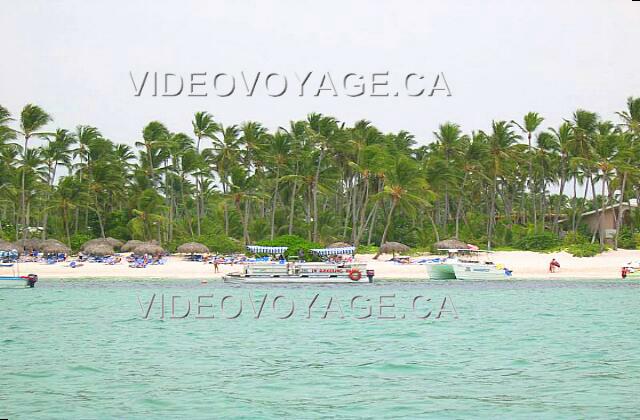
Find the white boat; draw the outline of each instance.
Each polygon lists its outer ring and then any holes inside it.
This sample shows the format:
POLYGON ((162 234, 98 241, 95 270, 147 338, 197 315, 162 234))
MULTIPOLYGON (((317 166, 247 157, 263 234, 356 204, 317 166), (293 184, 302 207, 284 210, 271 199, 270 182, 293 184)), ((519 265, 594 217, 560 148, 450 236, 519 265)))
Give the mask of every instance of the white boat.
POLYGON ((503 279, 511 276, 511 271, 501 266, 488 261, 481 261, 480 254, 490 254, 490 251, 483 251, 475 249, 439 249, 439 251, 446 251, 448 255, 445 257, 434 258, 425 262, 428 276, 430 280, 472 280, 483 279, 490 280, 503 279))
POLYGON ((5 268, 9 268, 10 273, 4 274, 0 274, 0 288, 33 288, 38 280, 38 276, 34 274, 23 275, 21 276, 19 272, 19 264, 17 261, 18 254, 16 250, 10 251, 0 251, 0 267, 5 268))
POLYGON ((640 261, 630 261, 622 267, 623 279, 629 277, 635 278, 639 278, 640 276, 640 261))
POLYGON ((311 262, 307 263, 295 262, 273 262, 271 263, 261 263, 245 264, 242 271, 228 274, 222 277, 224 282, 233 283, 289 283, 312 284, 363 284, 372 283, 374 275, 373 270, 367 270, 366 265, 357 263, 349 263, 339 264, 323 262, 311 262))
POLYGON ((11 275, 13 276, 0 276, 0 288, 33 288, 38 280, 38 276, 34 274, 30 274, 26 276, 11 275))
POLYGON ((457 258, 448 258, 444 257, 442 258, 437 258, 429 260, 425 264, 427 270, 428 278, 431 280, 451 280, 456 278, 455 273, 452 265, 458 262, 457 258))
POLYGON ((456 279, 463 280, 502 280, 509 279, 512 275, 512 271, 499 264, 497 265, 491 262, 458 262, 452 266, 455 273, 456 279))

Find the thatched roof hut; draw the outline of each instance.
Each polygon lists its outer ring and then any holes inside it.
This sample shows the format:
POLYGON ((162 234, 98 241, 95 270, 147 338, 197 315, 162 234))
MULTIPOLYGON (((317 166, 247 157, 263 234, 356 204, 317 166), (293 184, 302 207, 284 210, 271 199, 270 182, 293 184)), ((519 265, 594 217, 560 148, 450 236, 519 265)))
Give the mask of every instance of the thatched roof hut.
POLYGON ((205 245, 200 243, 194 242, 190 242, 180 245, 177 249, 177 253, 192 254, 203 254, 209 252, 209 248, 205 245))
POLYGON ((121 246, 121 251, 125 252, 129 252, 134 250, 137 246, 141 245, 145 242, 138 240, 129 240, 121 246))
POLYGON ((351 244, 344 242, 336 242, 327 246, 327 248, 331 249, 332 248, 343 248, 352 246, 351 244))
POLYGON ((133 253, 137 255, 149 254, 154 255, 161 254, 165 252, 163 248, 161 246, 151 243, 143 243, 139 245, 134 249, 133 248, 133 253))
POLYGON ((397 242, 387 242, 382 244, 379 249, 379 253, 384 254, 392 253, 394 256, 396 252, 397 253, 403 253, 409 251, 410 247, 401 243, 397 242))
POLYGON ((98 256, 106 256, 116 254, 112 246, 105 242, 101 243, 95 243, 85 246, 83 250, 86 254, 98 256))
POLYGON ((47 240, 43 241, 40 251, 46 254, 69 253, 71 249, 66 245, 58 240, 52 239, 47 240))
POLYGON ((435 243, 434 246, 437 249, 469 249, 469 246, 465 243, 457 239, 452 238, 452 239, 443 240, 435 243))

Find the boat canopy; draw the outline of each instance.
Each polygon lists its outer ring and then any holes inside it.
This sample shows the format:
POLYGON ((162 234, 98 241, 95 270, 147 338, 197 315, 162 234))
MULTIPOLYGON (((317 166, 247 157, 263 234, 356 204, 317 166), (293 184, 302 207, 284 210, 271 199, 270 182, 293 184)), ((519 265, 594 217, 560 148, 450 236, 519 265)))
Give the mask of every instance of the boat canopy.
POLYGON ((330 248, 316 249, 311 249, 311 250, 314 254, 321 255, 332 255, 349 254, 353 254, 355 251, 355 247, 351 246, 351 247, 330 248))
POLYGON ((253 253, 260 254, 282 254, 288 250, 288 247, 275 247, 265 246, 249 245, 248 244, 247 249, 253 253))

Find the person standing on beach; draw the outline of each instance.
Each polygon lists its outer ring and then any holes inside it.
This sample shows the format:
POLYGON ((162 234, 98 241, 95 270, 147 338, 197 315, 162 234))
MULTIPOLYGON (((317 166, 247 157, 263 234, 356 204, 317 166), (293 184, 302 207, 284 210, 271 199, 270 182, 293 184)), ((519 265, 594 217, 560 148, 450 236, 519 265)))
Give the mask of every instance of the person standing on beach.
POLYGON ((549 265, 549 272, 551 273, 555 273, 557 268, 560 268, 560 265, 558 261, 554 258, 553 258, 549 265))
POLYGON ((213 262, 214 268, 214 273, 219 273, 219 261, 217 257, 215 257, 213 262))

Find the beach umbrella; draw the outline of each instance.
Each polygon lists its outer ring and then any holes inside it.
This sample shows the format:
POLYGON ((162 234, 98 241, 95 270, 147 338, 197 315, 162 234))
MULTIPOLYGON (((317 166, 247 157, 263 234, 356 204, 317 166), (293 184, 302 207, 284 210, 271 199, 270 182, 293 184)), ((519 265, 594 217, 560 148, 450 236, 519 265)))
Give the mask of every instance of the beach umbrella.
POLYGON ((434 246, 437 249, 469 249, 469 246, 465 243, 457 239, 451 239, 443 240, 435 243, 434 246))
POLYGON ((344 242, 336 242, 327 246, 327 248, 331 249, 334 248, 344 248, 351 247, 351 244, 344 242))
POLYGON ((91 239, 82 244, 80 248, 81 251, 84 251, 89 247, 93 245, 97 245, 102 244, 107 242, 102 238, 97 238, 99 239, 91 239))
POLYGON ((15 244, 4 240, 0 240, 0 251, 7 251, 18 250, 19 246, 15 244))
POLYGON ((123 242, 113 238, 109 237, 107 238, 100 238, 92 239, 86 242, 82 245, 80 249, 84 251, 89 247, 93 245, 106 244, 106 245, 115 249, 123 246, 123 242))
POLYGON ((43 241, 43 242, 40 250, 44 253, 47 254, 70 253, 70 249, 68 246, 61 242, 54 239, 50 239, 43 241))
POLYGON ((38 251, 40 250, 42 246, 44 241, 40 239, 34 238, 30 239, 21 239, 17 241, 16 240, 16 245, 21 249, 25 251, 34 251, 34 250, 38 251))
POLYGON ((153 255, 160 254, 164 253, 164 249, 160 246, 152 243, 143 243, 139 245, 134 249, 133 248, 133 253, 137 255, 149 254, 153 255))
POLYGON ((209 252, 209 248, 205 245, 200 243, 194 242, 190 242, 180 245, 177 249, 177 253, 192 254, 201 254, 209 252))
POLYGON ((137 246, 141 245, 145 242, 138 240, 129 240, 121 246, 121 251, 125 252, 129 252, 134 250, 137 246))
POLYGON ((108 244, 115 249, 118 249, 122 247, 124 243, 123 241, 110 237, 104 238, 108 244))
POLYGON ((113 255, 115 252, 112 246, 105 242, 100 243, 96 243, 90 244, 84 247, 84 252, 90 255, 100 256, 104 256, 113 255))
POLYGON ((408 251, 411 249, 408 246, 398 242, 386 242, 380 246, 379 251, 380 254, 387 253, 385 254, 392 253, 394 257, 396 252, 401 253, 403 253, 408 251))

